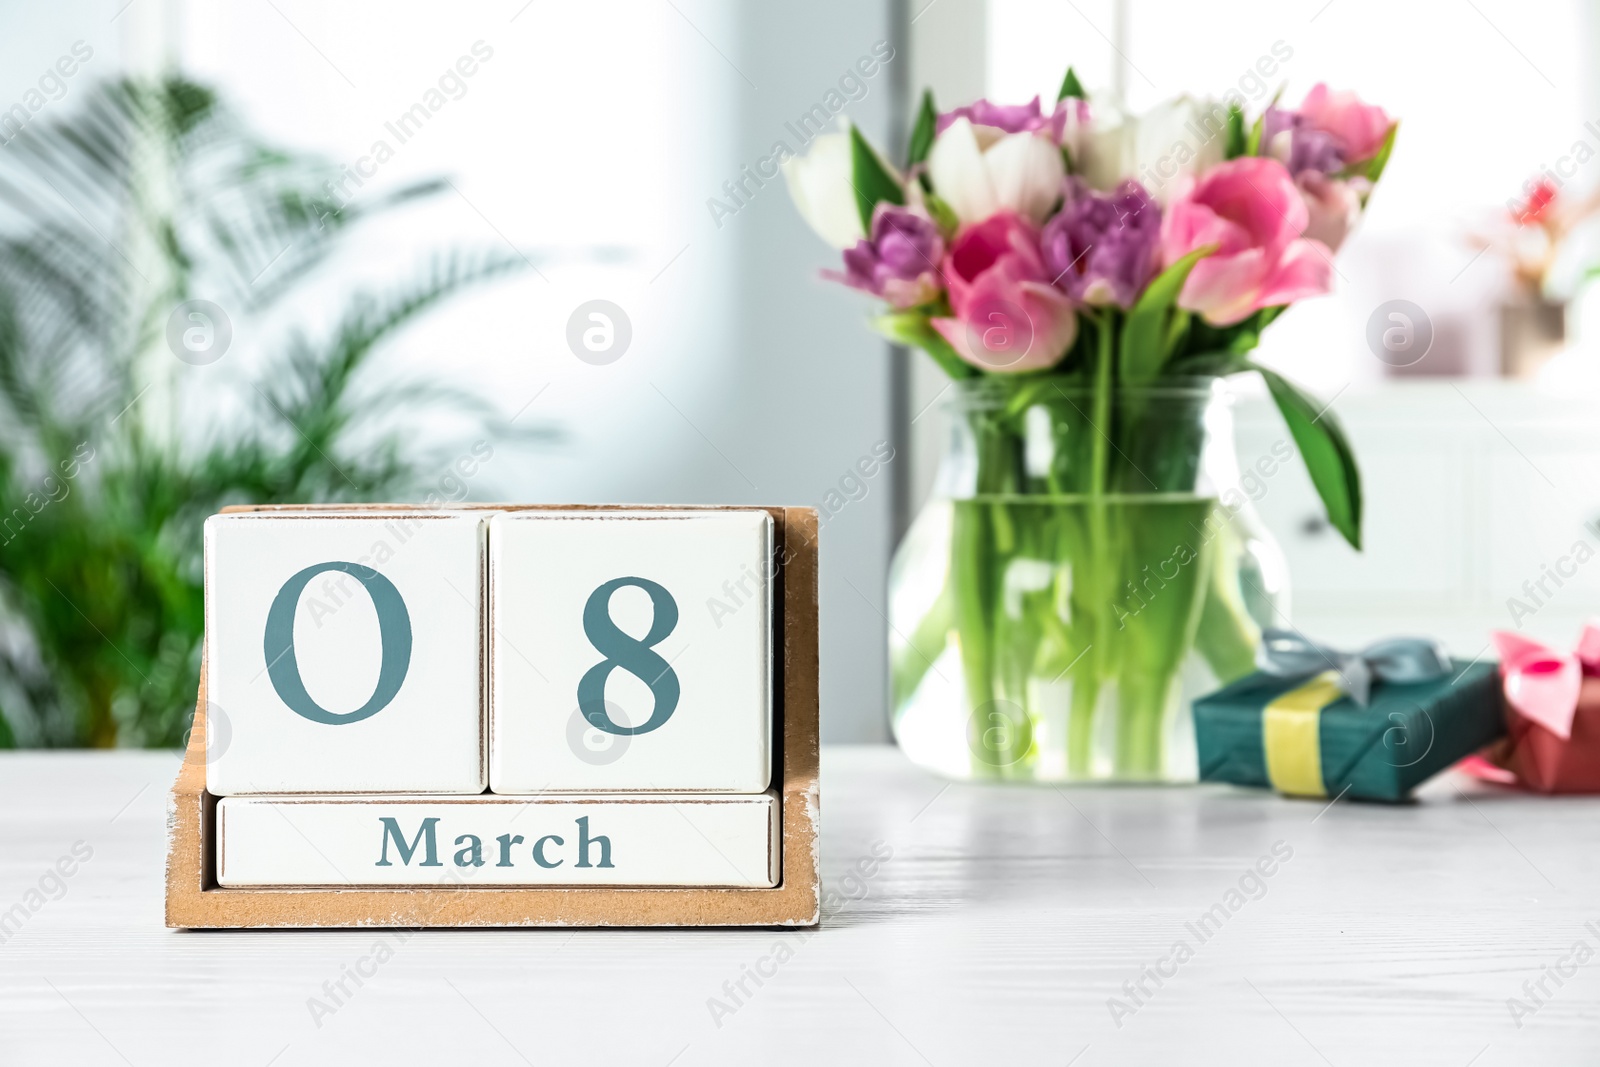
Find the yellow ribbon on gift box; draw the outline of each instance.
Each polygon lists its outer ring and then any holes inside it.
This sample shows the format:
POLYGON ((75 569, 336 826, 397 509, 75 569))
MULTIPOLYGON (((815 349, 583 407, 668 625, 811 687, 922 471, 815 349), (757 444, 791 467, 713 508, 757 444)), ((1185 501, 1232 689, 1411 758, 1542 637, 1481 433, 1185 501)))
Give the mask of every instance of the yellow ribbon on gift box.
POLYGON ((1279 792, 1290 795, 1321 797, 1328 795, 1322 773, 1319 732, 1321 711, 1345 696, 1339 684, 1339 674, 1329 669, 1304 684, 1281 695, 1265 705, 1262 725, 1265 760, 1269 780, 1279 792))

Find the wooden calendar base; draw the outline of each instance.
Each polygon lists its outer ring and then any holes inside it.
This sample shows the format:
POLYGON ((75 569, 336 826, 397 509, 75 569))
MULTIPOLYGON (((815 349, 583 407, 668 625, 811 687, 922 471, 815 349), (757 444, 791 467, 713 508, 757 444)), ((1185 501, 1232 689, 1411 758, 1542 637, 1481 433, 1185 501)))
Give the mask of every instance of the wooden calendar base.
MULTIPOLYGON (((819 918, 818 666, 817 515, 811 508, 767 508, 774 521, 774 620, 777 654, 774 665, 774 787, 781 806, 781 879, 774 888, 615 888, 595 886, 342 889, 222 888, 216 883, 216 798, 205 791, 205 681, 202 677, 194 728, 172 795, 166 885, 166 924, 178 928, 605 926, 812 926, 819 918)), ((311 511, 328 508, 279 506, 228 510, 311 511)), ((490 510, 529 510, 543 506, 469 505, 490 510)), ((404 510, 394 505, 367 505, 373 509, 404 510)))

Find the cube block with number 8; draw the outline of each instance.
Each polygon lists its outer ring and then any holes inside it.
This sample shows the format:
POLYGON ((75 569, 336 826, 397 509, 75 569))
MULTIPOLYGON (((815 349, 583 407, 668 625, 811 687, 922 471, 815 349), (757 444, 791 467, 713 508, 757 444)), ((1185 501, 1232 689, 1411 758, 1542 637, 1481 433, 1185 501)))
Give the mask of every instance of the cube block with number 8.
POLYGON ((485 787, 482 625, 485 513, 419 511, 267 512, 218 515, 206 521, 207 789, 214 795, 278 793, 478 793, 485 787))
POLYGON ((639 791, 762 792, 771 782, 772 521, 763 510, 508 512, 495 515, 490 525, 490 789, 496 793, 639 791))

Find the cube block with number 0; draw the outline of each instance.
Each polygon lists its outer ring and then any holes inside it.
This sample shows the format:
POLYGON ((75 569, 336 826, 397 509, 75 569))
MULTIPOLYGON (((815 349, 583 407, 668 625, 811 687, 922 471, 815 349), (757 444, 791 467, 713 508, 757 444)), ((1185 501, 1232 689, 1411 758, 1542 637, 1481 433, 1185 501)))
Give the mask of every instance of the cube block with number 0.
POLYGON ((490 789, 496 793, 674 791, 757 793, 769 787, 772 761, 772 521, 763 509, 509 512, 497 514, 490 523, 490 789))
POLYGON ((214 795, 285 793, 478 793, 485 787, 483 612, 485 512, 376 511, 260 512, 216 515, 206 522, 207 789, 214 795))

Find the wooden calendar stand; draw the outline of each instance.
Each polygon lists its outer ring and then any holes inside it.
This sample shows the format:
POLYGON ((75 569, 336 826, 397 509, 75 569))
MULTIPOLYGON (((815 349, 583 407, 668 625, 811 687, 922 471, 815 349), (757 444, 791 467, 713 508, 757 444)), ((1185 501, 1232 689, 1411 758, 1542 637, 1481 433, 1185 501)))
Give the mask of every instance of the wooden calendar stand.
MULTIPOLYGON (((774 541, 773 785, 781 806, 781 878, 774 888, 643 888, 575 887, 223 888, 216 885, 215 797, 206 792, 205 679, 202 675, 193 732, 172 794, 166 885, 166 925, 179 928, 642 926, 809 926, 818 923, 820 900, 818 750, 818 519, 814 509, 773 507, 774 541)), ((314 506, 240 507, 228 511, 416 510, 395 505, 341 505, 337 508, 314 506)), ((621 510, 514 505, 461 505, 476 510, 621 510)))

